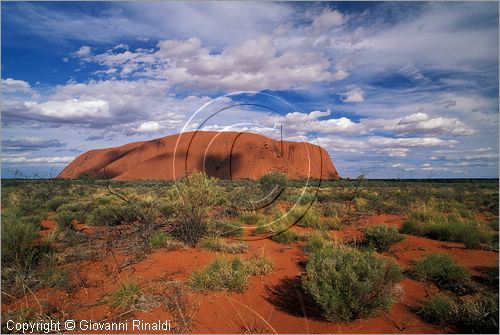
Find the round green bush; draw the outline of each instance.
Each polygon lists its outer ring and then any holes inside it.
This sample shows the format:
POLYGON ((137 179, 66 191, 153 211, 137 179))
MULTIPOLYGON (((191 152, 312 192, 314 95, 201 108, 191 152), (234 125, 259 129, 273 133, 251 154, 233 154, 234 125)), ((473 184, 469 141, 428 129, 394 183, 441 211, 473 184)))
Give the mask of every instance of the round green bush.
POLYGON ((404 235, 399 234, 398 230, 393 227, 389 227, 386 225, 375 225, 366 229, 364 233, 365 237, 365 244, 369 247, 373 248, 378 251, 385 251, 389 250, 390 246, 404 239, 404 235))
POLYGON ((274 190, 275 189, 280 189, 278 190, 284 189, 287 185, 287 179, 285 174, 277 172, 271 172, 259 178, 259 183, 261 187, 261 188, 266 194, 274 190))
POLYGON ((425 256, 419 260, 414 262, 410 271, 410 273, 414 279, 421 281, 430 281, 435 283, 439 288, 462 294, 467 294, 473 292, 475 289, 470 276, 470 272, 464 267, 456 263, 452 257, 446 254, 434 253, 425 256))
POLYGON ((345 322, 371 315, 378 310, 388 308, 393 302, 394 285, 402 278, 401 268, 394 262, 380 258, 372 253, 344 246, 335 246, 337 247, 319 249, 313 253, 307 263, 306 272, 302 279, 302 286, 322 310, 323 315, 327 320, 345 322))
POLYGON ((52 211, 56 211, 59 207, 67 202, 67 201, 66 197, 60 196, 56 196, 48 200, 46 204, 48 208, 52 211))
POLYGON ((223 198, 223 190, 218 184, 218 179, 211 178, 202 173, 194 173, 186 178, 177 182, 175 187, 170 195, 170 201, 173 211, 173 224, 171 232, 172 236, 186 244, 193 246, 208 233, 208 212, 214 206, 219 204, 223 198))
POLYGON ((74 213, 67 210, 61 210, 63 211, 58 211, 56 215, 55 216, 55 220, 60 230, 70 229, 73 228, 72 224, 74 217, 75 219, 75 215, 74 213))

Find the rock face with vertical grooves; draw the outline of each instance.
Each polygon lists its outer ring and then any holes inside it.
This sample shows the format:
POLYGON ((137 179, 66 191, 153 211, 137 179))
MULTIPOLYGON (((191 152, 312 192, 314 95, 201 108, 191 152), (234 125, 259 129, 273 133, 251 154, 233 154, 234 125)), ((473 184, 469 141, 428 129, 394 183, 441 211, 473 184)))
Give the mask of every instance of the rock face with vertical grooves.
POLYGON ((291 179, 321 178, 326 179, 340 179, 338 173, 327 152, 319 146, 303 142, 295 142, 274 140, 255 133, 197 131, 172 135, 150 141, 136 142, 112 148, 91 150, 79 156, 60 173, 58 179, 78 179, 82 174, 90 173, 100 178, 108 178, 118 180, 168 180, 177 179, 195 171, 202 171, 211 176, 223 179, 256 179, 272 171, 284 173, 291 179))

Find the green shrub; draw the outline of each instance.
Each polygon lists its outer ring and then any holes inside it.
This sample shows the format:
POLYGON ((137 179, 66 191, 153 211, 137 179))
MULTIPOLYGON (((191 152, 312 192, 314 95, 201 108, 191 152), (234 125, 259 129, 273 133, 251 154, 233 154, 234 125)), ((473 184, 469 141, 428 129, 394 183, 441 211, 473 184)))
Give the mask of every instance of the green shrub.
POLYGON ((208 233, 213 236, 234 237, 241 237, 244 233, 244 229, 242 224, 240 221, 236 221, 226 222, 222 220, 215 220, 208 223, 208 233))
POLYGON ((454 303, 453 299, 443 294, 436 294, 429 299, 424 305, 422 309, 418 312, 425 321, 433 324, 446 325, 453 321, 455 316, 454 303))
POLYGON ((478 201, 478 206, 483 208, 487 211, 494 215, 498 215, 499 211, 499 201, 498 184, 497 184, 493 194, 480 194, 482 195, 474 200, 478 201))
POLYGON ((316 231, 308 235, 306 242, 304 246, 304 251, 308 253, 313 253, 319 250, 326 248, 334 248, 335 243, 327 233, 320 231, 316 231))
MULTIPOLYGON (((447 221, 446 215, 431 206, 423 206, 412 210, 409 214, 408 219, 404 222, 403 229, 404 230, 406 229, 406 225, 413 228, 412 230, 418 235, 422 235, 427 231, 425 230, 426 226, 422 224, 437 223, 442 223, 447 221)), ((411 231, 407 233, 412 233, 411 231)))
POLYGON ((174 214, 174 209, 171 203, 166 201, 163 201, 158 204, 158 210, 159 214, 163 217, 172 217, 174 214))
POLYGON ((344 211, 346 211, 343 204, 341 202, 340 204, 336 203, 323 203, 321 207, 322 212, 324 216, 337 218, 341 216, 344 211))
POLYGON ((164 247, 166 244, 172 240, 172 237, 163 231, 157 231, 150 236, 150 246, 152 249, 156 249, 164 247))
POLYGON ((258 224, 266 221, 266 216, 261 213, 255 212, 243 212, 239 217, 239 221, 244 224, 256 225, 260 225, 258 224))
POLYGON ((484 294, 476 300, 469 300, 462 303, 456 308, 457 312, 454 323, 459 330, 464 333, 493 334, 497 334, 499 329, 499 314, 498 295, 488 294, 484 294))
POLYGON ((295 224, 301 227, 306 227, 318 229, 339 229, 341 223, 338 217, 321 218, 320 212, 314 207, 302 206, 296 206, 287 213, 281 212, 275 213, 275 220, 277 220, 279 225, 283 225, 289 227, 295 224))
POLYGON ((130 224, 136 221, 141 221, 143 218, 142 213, 140 208, 140 204, 136 203, 124 203, 120 204, 110 204, 106 206, 101 206, 94 209, 92 213, 92 223, 96 225, 115 226, 117 225, 130 224))
POLYGON ((62 196, 55 196, 46 202, 46 206, 52 211, 56 211, 59 207, 67 202, 67 198, 62 196))
POLYGON ((322 223, 320 219, 320 213, 316 209, 312 207, 308 208, 308 206, 297 206, 289 212, 285 218, 288 222, 289 226, 295 223, 299 226, 304 227, 312 227, 318 229, 322 228, 322 223))
POLYGON ((205 269, 192 274, 189 280, 189 284, 193 289, 203 291, 216 291, 227 290, 231 292, 243 292, 246 288, 248 279, 250 274, 243 261, 239 258, 235 258, 231 260, 219 257, 205 269))
POLYGON ((263 192, 266 194, 274 190, 279 191, 286 188, 288 182, 285 174, 277 172, 271 172, 259 178, 259 183, 263 192))
POLYGON ((56 215, 57 217, 57 213, 61 212, 72 213, 72 219, 74 219, 78 222, 80 223, 84 223, 87 221, 87 217, 88 211, 85 205, 80 202, 76 201, 74 202, 67 202, 63 204, 60 205, 57 209, 56 215))
POLYGON ((327 217, 322 219, 321 224, 319 229, 335 230, 339 230, 342 228, 342 224, 340 218, 336 217, 327 217))
POLYGON ((493 229, 493 230, 498 232, 499 230, 499 222, 498 220, 494 220, 492 221, 488 224, 491 229, 493 229))
POLYGON ((366 210, 368 206, 368 202, 365 198, 361 197, 355 197, 354 200, 354 206, 357 212, 362 212, 366 210))
POLYGON ((155 231, 149 238, 149 245, 151 249, 156 249, 177 250, 186 248, 186 245, 180 241, 174 240, 171 236, 166 233, 162 231, 155 231))
POLYGON ((140 287, 137 282, 133 281, 126 281, 128 282, 123 282, 119 284, 118 288, 112 293, 112 305, 116 307, 120 307, 124 309, 133 309, 139 300, 141 293, 140 287))
POLYGON ((479 227, 476 223, 472 223, 462 231, 461 236, 457 239, 464 243, 465 247, 469 249, 480 249, 485 246, 489 246, 498 249, 498 234, 488 232, 479 227))
POLYGON ((206 250, 227 253, 244 253, 248 251, 248 245, 243 242, 230 242, 226 241, 222 238, 217 236, 213 236, 207 237, 201 240, 201 247, 206 250))
POLYGON ((474 291, 474 287, 471 281, 469 271, 462 266, 457 264, 450 256, 444 254, 432 253, 413 263, 410 273, 415 280, 424 281, 430 281, 436 284, 439 288, 462 294, 466 294, 474 291))
POLYGON ((227 190, 227 203, 224 207, 224 211, 227 215, 232 216, 238 216, 243 209, 248 210, 254 210, 259 207, 265 205, 270 199, 264 197, 268 194, 264 194, 259 184, 253 183, 255 182, 250 182, 250 184, 246 184, 242 186, 236 187, 232 187, 227 190), (264 198, 264 203, 260 204, 255 202, 255 200, 264 198))
POLYGON ((324 248, 316 250, 310 257, 307 263, 305 274, 302 278, 302 285, 304 289, 320 307, 325 318, 330 321, 350 321, 362 317, 370 316, 378 310, 388 308, 393 302, 394 285, 402 278, 401 269, 396 263, 378 257, 374 254, 343 246, 337 246, 333 248, 324 248))
POLYGON ((1 242, 2 262, 3 266, 20 266, 24 268, 31 268, 37 265, 44 255, 50 252, 50 246, 34 242, 38 239, 39 223, 39 217, 34 216, 26 217, 19 217, 15 214, 11 213, 2 213, 1 236, 1 242))
POLYGON ((26 222, 25 220, 13 221, 7 221, 4 217, 1 227, 2 232, 1 237, 2 261, 6 263, 23 261, 32 251, 34 242, 38 235, 39 227, 31 222, 26 222))
POLYGON ((99 175, 95 172, 85 172, 80 175, 79 178, 83 183, 88 184, 94 184, 97 179, 99 179, 99 175))
POLYGON ((46 215, 46 208, 44 203, 42 199, 32 199, 32 201, 26 201, 26 200, 21 202, 16 205, 16 209, 19 213, 20 215, 24 216, 28 216, 33 215, 42 216, 46 215))
POLYGON ((210 178, 201 173, 195 173, 178 182, 174 191, 171 195, 171 201, 173 206, 174 216, 174 223, 172 235, 183 242, 189 245, 194 245, 208 233, 207 220, 208 210, 213 206, 220 203, 222 195, 222 188, 218 186, 216 178, 210 178))
POLYGON ((460 218, 467 219, 471 220, 475 218, 474 212, 468 208, 462 203, 455 200, 451 200, 443 201, 437 200, 432 199, 432 205, 438 210, 444 213, 456 216, 460 218))
POLYGON ((456 328, 457 332, 465 333, 494 334, 498 333, 499 316, 498 303, 498 295, 484 294, 473 300, 469 299, 464 302, 462 301, 457 302, 448 296, 441 294, 436 294, 429 299, 425 304, 422 309, 418 312, 426 322, 443 326, 450 326, 456 328))
POLYGON ((275 215, 275 220, 273 221, 264 217, 263 218, 263 219, 256 222, 256 226, 255 231, 256 234, 262 234, 269 233, 275 231, 277 226, 281 226, 284 225, 284 221, 279 216, 275 215))
POLYGON ((265 223, 259 223, 261 224, 257 225, 253 232, 253 236, 254 235, 264 234, 269 231, 269 226, 265 223))
POLYGON ((247 269, 251 275, 264 275, 270 273, 273 269, 273 265, 271 261, 267 258, 263 256, 252 256, 252 257, 246 260, 245 261, 245 265, 247 269))
POLYGON ((389 250, 390 246, 394 244, 403 240, 404 236, 400 234, 396 228, 386 226, 388 225, 375 225, 367 228, 364 233, 365 237, 365 244, 369 247, 381 252, 389 250))
POLYGON ((303 193, 299 194, 292 194, 287 196, 286 200, 290 203, 301 205, 307 205, 312 204, 315 200, 316 199, 316 195, 311 193, 303 193))
POLYGON ((15 215, 19 218, 17 219, 23 220, 27 222, 29 222, 36 226, 40 226, 41 221, 45 218, 45 215, 38 214, 22 215, 21 217, 20 213, 14 211, 15 215))
POLYGON ((290 229, 286 226, 282 225, 278 225, 273 228, 273 230, 276 235, 274 235, 270 238, 274 241, 283 244, 289 244, 297 242, 301 239, 301 236, 296 233, 290 229))
POLYGON ((263 257, 253 257, 247 260, 243 260, 237 257, 229 260, 222 257, 218 257, 203 270, 194 272, 189 279, 189 284, 193 289, 203 291, 217 291, 226 290, 232 292, 243 292, 247 286, 249 277, 253 275, 268 274, 272 269, 272 265, 270 261, 263 257))
POLYGON ((403 224, 401 231, 403 233, 428 237, 433 239, 456 242, 461 242, 465 244, 467 248, 479 248, 483 244, 491 244, 494 239, 493 235, 482 227, 477 222, 469 221, 465 221, 459 217, 454 215, 447 216, 437 211, 433 208, 427 207, 411 211, 408 218, 403 224))
POLYGON ((60 288, 68 290, 72 287, 67 274, 65 271, 56 268, 52 268, 45 271, 41 273, 41 287, 53 287, 60 288))
POLYGON ((485 267, 481 270, 482 274, 483 272, 487 277, 483 279, 485 283, 486 284, 494 288, 498 291, 499 285, 499 268, 498 264, 490 267, 485 267))
POLYGON ((55 221, 57 224, 60 230, 64 231, 64 230, 73 228, 72 223, 74 219, 74 213, 71 212, 66 210, 62 210, 64 211, 58 211, 54 217, 55 221))
POLYGON ((289 244, 294 243, 300 240, 302 237, 290 229, 293 222, 291 222, 292 216, 290 216, 291 211, 286 216, 282 211, 277 210, 274 214, 274 221, 268 222, 263 221, 257 226, 255 231, 257 234, 261 234, 265 233, 270 235, 272 240, 284 244, 289 244))

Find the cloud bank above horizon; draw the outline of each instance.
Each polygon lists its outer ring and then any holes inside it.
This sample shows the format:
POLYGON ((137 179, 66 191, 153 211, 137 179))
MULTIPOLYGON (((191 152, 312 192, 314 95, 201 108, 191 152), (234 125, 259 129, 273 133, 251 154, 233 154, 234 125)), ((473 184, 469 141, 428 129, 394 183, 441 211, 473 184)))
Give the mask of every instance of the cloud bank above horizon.
MULTIPOLYGON (((89 150, 156 138, 180 132, 192 114, 212 99, 237 91, 255 91, 283 98, 294 106, 277 115, 250 107, 226 114, 205 129, 220 129, 230 124, 254 122, 283 125, 289 139, 312 138, 311 129, 328 152, 342 177, 355 177, 362 172, 369 178, 443 178, 498 177, 499 110, 498 83, 499 55, 498 4, 488 2, 474 3, 426 2, 410 3, 382 2, 299 3, 275 2, 146 2, 44 3, 12 2, 2 4, 2 177, 13 177, 16 170, 29 174, 54 175, 79 154, 89 150)), ((226 101, 238 103, 237 96, 228 95, 226 101)))

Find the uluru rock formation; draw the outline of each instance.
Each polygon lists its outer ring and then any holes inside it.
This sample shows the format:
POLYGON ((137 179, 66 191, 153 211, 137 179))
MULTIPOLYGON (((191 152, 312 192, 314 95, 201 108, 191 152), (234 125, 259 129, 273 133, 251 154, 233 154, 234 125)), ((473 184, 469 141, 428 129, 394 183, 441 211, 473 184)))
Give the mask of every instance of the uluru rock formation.
POLYGON ((258 134, 245 132, 222 132, 198 131, 172 135, 149 141, 136 142, 112 148, 91 150, 79 156, 60 173, 58 178, 67 179, 78 179, 82 174, 90 173, 102 178, 109 178, 117 180, 139 180, 178 179, 194 171, 202 171, 211 176, 226 179, 256 179, 270 172, 275 171, 284 173, 291 179, 321 178, 326 179, 340 179, 338 173, 327 152, 319 146, 308 143, 274 140, 258 134))

